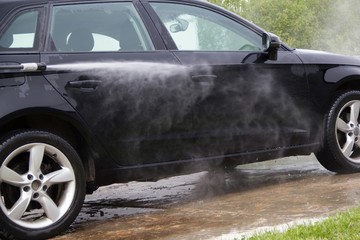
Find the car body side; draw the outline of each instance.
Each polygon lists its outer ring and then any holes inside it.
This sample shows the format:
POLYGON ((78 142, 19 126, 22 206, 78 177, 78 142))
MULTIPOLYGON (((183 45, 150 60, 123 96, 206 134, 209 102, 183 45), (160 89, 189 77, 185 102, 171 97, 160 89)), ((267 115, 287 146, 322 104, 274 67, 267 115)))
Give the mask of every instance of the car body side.
MULTIPOLYGON (((300 62, 304 72, 299 72, 306 78, 309 91, 308 100, 311 104, 311 112, 312 132, 308 137, 308 141, 302 144, 286 146, 282 148, 263 149, 246 152, 235 152, 224 155, 208 156, 188 159, 131 165, 122 165, 120 161, 115 161, 102 142, 94 132, 92 128, 73 107, 69 100, 64 97, 52 82, 47 80, 41 71, 29 73, 16 70, 1 73, 1 82, 5 79, 11 82, 0 86, 0 135, 4 136, 10 131, 15 131, 21 129, 32 129, 45 130, 57 134, 71 143, 78 152, 86 169, 87 181, 89 186, 88 193, 93 190, 92 186, 99 186, 117 182, 123 182, 141 179, 155 179, 181 172, 194 172, 207 169, 219 165, 233 165, 285 156, 300 154, 309 154, 317 149, 320 145, 320 133, 324 114, 327 112, 330 103, 335 92, 347 89, 360 89, 360 60, 333 54, 291 49, 284 44, 280 50, 280 55, 283 53, 290 54, 300 62)), ((143 19, 152 20, 146 23, 156 50, 160 50, 172 56, 177 54, 177 50, 169 34, 165 32, 154 13, 145 10, 150 7, 147 1, 133 1, 140 6, 138 10, 143 19)), ((16 1, 0 0, 0 21, 4 23, 0 28, 0 33, 13 16, 24 9, 37 7, 43 8, 44 18, 47 19, 52 5, 61 1, 16 1)), ((40 44, 39 49, 27 54, 20 52, 0 52, 0 64, 18 64, 25 59, 29 62, 39 62, 44 59, 43 55, 50 59, 52 53, 44 52, 49 27, 47 21, 41 23, 44 30, 40 37, 40 44)), ((264 31, 228 11, 228 17, 244 24, 260 34, 264 31)), ((201 3, 200 6, 215 11, 220 11, 219 7, 206 3, 201 3)), ((74 57, 72 61, 80 61, 83 59, 74 57)), ((192 4, 199 5, 198 1, 192 4)))

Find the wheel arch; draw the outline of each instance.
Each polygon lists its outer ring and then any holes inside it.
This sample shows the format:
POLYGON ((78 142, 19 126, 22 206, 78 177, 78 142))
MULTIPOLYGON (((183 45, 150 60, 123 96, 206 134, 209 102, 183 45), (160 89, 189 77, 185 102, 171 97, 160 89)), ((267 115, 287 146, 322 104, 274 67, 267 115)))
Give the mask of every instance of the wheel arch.
MULTIPOLYGON (((316 111, 325 114, 328 109, 334 100, 333 96, 337 95, 337 93, 346 91, 355 90, 360 90, 360 67, 354 66, 338 66, 329 68, 325 71, 324 75, 320 77, 322 82, 316 84, 322 84, 326 83, 325 85, 321 85, 324 87, 323 91, 313 91, 314 104, 316 111)), ((319 86, 315 84, 314 86, 319 86)))
POLYGON ((341 80, 339 85, 337 87, 335 91, 339 91, 350 90, 360 90, 360 75, 353 75, 355 76, 351 76, 344 78, 346 79, 341 80))
POLYGON ((0 136, 5 136, 10 132, 27 129, 28 130, 38 130, 50 132, 66 140, 77 152, 84 166, 85 170, 87 186, 87 193, 91 193, 95 188, 95 158, 97 157, 94 151, 92 150, 95 143, 89 133, 85 130, 86 128, 81 124, 81 120, 75 118, 78 118, 75 113, 71 114, 65 113, 61 111, 52 109, 33 109, 24 110, 9 114, 3 117, 2 120, 0 130, 0 136))
MULTIPOLYGON (((328 96, 328 100, 326 106, 327 107, 334 100, 332 96, 337 95, 337 93, 354 90, 359 90, 360 92, 360 67, 352 68, 351 73, 348 68, 346 73, 348 74, 341 73, 343 74, 337 74, 333 76, 332 77, 333 82, 334 86, 330 92, 328 93, 332 93, 328 96), (339 77, 339 78, 335 80, 335 77, 339 77)), ((326 77, 326 73, 325 76, 326 77)), ((325 79, 326 82, 326 78, 325 79)))

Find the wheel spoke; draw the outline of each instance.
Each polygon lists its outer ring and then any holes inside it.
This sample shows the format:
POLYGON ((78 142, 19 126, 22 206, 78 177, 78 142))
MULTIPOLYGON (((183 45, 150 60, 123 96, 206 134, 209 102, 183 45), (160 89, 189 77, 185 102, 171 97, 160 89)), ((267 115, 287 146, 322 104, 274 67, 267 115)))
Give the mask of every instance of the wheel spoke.
POLYGON ((45 179, 46 184, 50 186, 53 184, 63 183, 68 182, 76 180, 75 179, 74 173, 69 169, 68 168, 64 168, 62 169, 45 175, 45 179))
POLYGON ((355 143, 353 138, 352 137, 348 137, 346 142, 342 149, 343 154, 347 157, 350 157, 351 153, 352 154, 354 146, 355 143))
POLYGON ((26 180, 22 178, 23 177, 11 169, 6 166, 2 166, 0 169, 0 182, 5 182, 11 185, 19 187, 25 184, 26 182, 26 180))
POLYGON ((37 145, 33 147, 32 147, 30 151, 29 170, 29 172, 33 173, 37 173, 40 172, 40 167, 42 163, 44 155, 45 150, 45 146, 43 145, 37 145))
POLYGON ((340 118, 337 118, 336 125, 337 129, 342 132, 344 133, 348 133, 346 132, 350 131, 350 128, 346 122, 340 118))
POLYGON ((357 101, 352 104, 351 103, 350 109, 351 107, 350 114, 350 122, 354 123, 352 124, 357 124, 358 122, 359 113, 360 109, 360 102, 358 101, 357 101))
POLYGON ((39 198, 38 201, 41 205, 47 216, 50 220, 54 222, 55 221, 59 218, 60 214, 60 211, 58 207, 50 197, 46 194, 42 194, 39 198))
POLYGON ((21 196, 18 200, 9 211, 8 214, 9 218, 16 220, 19 220, 24 214, 31 200, 31 193, 26 193, 22 192, 21 196))

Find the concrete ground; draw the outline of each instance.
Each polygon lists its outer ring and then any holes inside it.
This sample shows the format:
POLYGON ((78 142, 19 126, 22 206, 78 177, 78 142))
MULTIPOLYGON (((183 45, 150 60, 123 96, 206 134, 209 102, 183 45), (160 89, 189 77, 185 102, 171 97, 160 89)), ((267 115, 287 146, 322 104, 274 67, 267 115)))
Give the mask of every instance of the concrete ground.
POLYGON ((240 166, 233 171, 228 173, 212 172, 203 172, 195 174, 174 177, 153 182, 131 182, 127 184, 116 184, 98 189, 93 195, 87 196, 83 209, 73 225, 69 228, 68 232, 55 239, 161 239, 165 240, 196 239, 233 239, 241 233, 267 226, 273 226, 300 220, 326 217, 330 214, 342 211, 358 204, 360 192, 360 174, 338 175, 325 170, 317 161, 314 156, 299 156, 240 166))

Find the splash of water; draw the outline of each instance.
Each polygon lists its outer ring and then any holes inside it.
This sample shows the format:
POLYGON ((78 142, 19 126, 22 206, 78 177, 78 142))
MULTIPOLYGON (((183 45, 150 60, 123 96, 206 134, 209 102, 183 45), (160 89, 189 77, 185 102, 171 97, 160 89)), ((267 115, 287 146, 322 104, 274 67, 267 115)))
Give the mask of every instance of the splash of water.
MULTIPOLYGON (((99 135, 105 136, 109 139, 117 138, 134 145, 120 151, 126 152, 138 147, 144 139, 164 135, 171 132, 191 126, 191 111, 195 105, 207 97, 215 84, 210 83, 205 86, 193 81, 191 77, 193 69, 182 65, 159 63, 133 62, 87 62, 85 63, 78 63, 51 65, 47 67, 47 71, 60 71, 63 75, 55 80, 64 79, 97 79, 102 81, 101 86, 95 91, 91 93, 82 92, 77 89, 65 88, 66 93, 74 101, 74 105, 82 116, 89 121, 90 126, 97 130, 99 135)), ((205 73, 212 72, 209 67, 204 66, 195 70, 205 73)))
MULTIPOLYGON (((247 76, 238 75, 230 81, 219 79, 204 84, 192 80, 193 72, 209 75, 213 73, 212 67, 204 64, 199 67, 191 67, 173 64, 140 62, 86 62, 78 63, 51 65, 47 66, 48 71, 62 72, 63 76, 56 79, 95 79, 101 80, 102 84, 96 91, 89 93, 65 87, 66 94, 74 101, 74 105, 82 116, 89 121, 90 126, 97 130, 97 134, 108 139, 121 139, 121 142, 126 143, 126 148, 119 147, 119 141, 115 140, 112 147, 117 155, 122 155, 131 162, 135 159, 145 159, 137 154, 146 140, 166 138, 175 133, 186 134, 190 132, 204 134, 211 132, 212 137, 202 138, 201 142, 208 150, 200 146, 191 146, 186 150, 189 157, 217 155, 243 149, 250 149, 256 146, 250 142, 249 138, 240 136, 256 134, 271 130, 271 139, 262 133, 262 139, 258 140, 263 146, 274 145, 274 141, 280 141, 281 132, 285 125, 289 123, 303 127, 307 122, 288 93, 278 84, 270 73, 260 73, 255 69, 250 69, 247 76), (215 136, 224 136, 219 138, 215 136)), ((168 159, 165 152, 170 150, 165 146, 156 156, 160 159, 168 159)))

